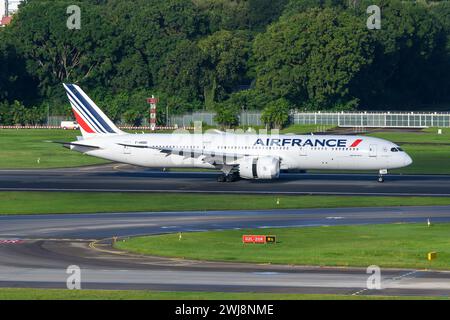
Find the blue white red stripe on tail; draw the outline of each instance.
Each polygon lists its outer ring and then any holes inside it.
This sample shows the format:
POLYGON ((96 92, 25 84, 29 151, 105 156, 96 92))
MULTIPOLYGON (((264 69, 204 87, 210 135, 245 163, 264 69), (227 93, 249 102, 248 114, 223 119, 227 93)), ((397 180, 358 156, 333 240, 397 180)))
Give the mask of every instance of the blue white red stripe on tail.
POLYGON ((122 133, 114 124, 100 109, 84 92, 81 88, 74 84, 63 84, 65 89, 77 122, 80 124, 83 134, 115 134, 122 133))

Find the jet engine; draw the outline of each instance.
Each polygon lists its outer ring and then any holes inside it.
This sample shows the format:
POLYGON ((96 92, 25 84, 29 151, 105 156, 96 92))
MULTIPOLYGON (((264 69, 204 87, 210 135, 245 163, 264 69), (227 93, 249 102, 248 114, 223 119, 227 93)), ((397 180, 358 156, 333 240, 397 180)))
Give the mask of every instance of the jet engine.
POLYGON ((239 168, 239 174, 241 178, 248 179, 273 179, 279 177, 280 169, 280 163, 279 159, 274 157, 268 156, 264 156, 262 157, 248 157, 244 158, 240 161, 239 168))

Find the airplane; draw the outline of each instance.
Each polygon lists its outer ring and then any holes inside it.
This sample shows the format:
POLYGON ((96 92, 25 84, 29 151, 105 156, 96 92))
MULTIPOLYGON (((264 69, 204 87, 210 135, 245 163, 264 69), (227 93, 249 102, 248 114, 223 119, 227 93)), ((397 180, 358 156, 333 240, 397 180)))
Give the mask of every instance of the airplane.
POLYGON ((82 135, 76 142, 60 142, 67 148, 92 156, 116 162, 151 168, 194 168, 217 169, 223 173, 217 177, 219 182, 231 182, 240 179, 277 179, 282 171, 307 170, 317 169, 322 170, 378 170, 378 182, 382 182, 389 169, 401 168, 412 164, 412 158, 397 145, 387 140, 364 136, 332 135, 292 135, 244 133, 233 133, 218 131, 193 134, 186 131, 169 134, 132 134, 124 132, 117 127, 87 95, 77 84, 63 84, 82 135))

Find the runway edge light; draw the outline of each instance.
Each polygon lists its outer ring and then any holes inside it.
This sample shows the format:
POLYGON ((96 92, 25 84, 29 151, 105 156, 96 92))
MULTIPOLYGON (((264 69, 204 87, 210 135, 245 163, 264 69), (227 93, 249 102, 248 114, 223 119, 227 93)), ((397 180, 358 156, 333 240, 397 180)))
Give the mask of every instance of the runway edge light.
POLYGON ((427 258, 429 261, 433 260, 437 258, 437 252, 429 252, 427 256, 427 258))

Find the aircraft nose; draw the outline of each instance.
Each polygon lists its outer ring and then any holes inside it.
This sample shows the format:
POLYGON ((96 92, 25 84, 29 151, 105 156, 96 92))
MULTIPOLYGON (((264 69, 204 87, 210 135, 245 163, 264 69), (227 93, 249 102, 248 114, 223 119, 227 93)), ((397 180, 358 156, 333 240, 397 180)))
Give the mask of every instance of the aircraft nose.
POLYGON ((405 158, 404 162, 405 166, 407 166, 411 164, 412 164, 413 161, 409 155, 405 154, 405 158))

